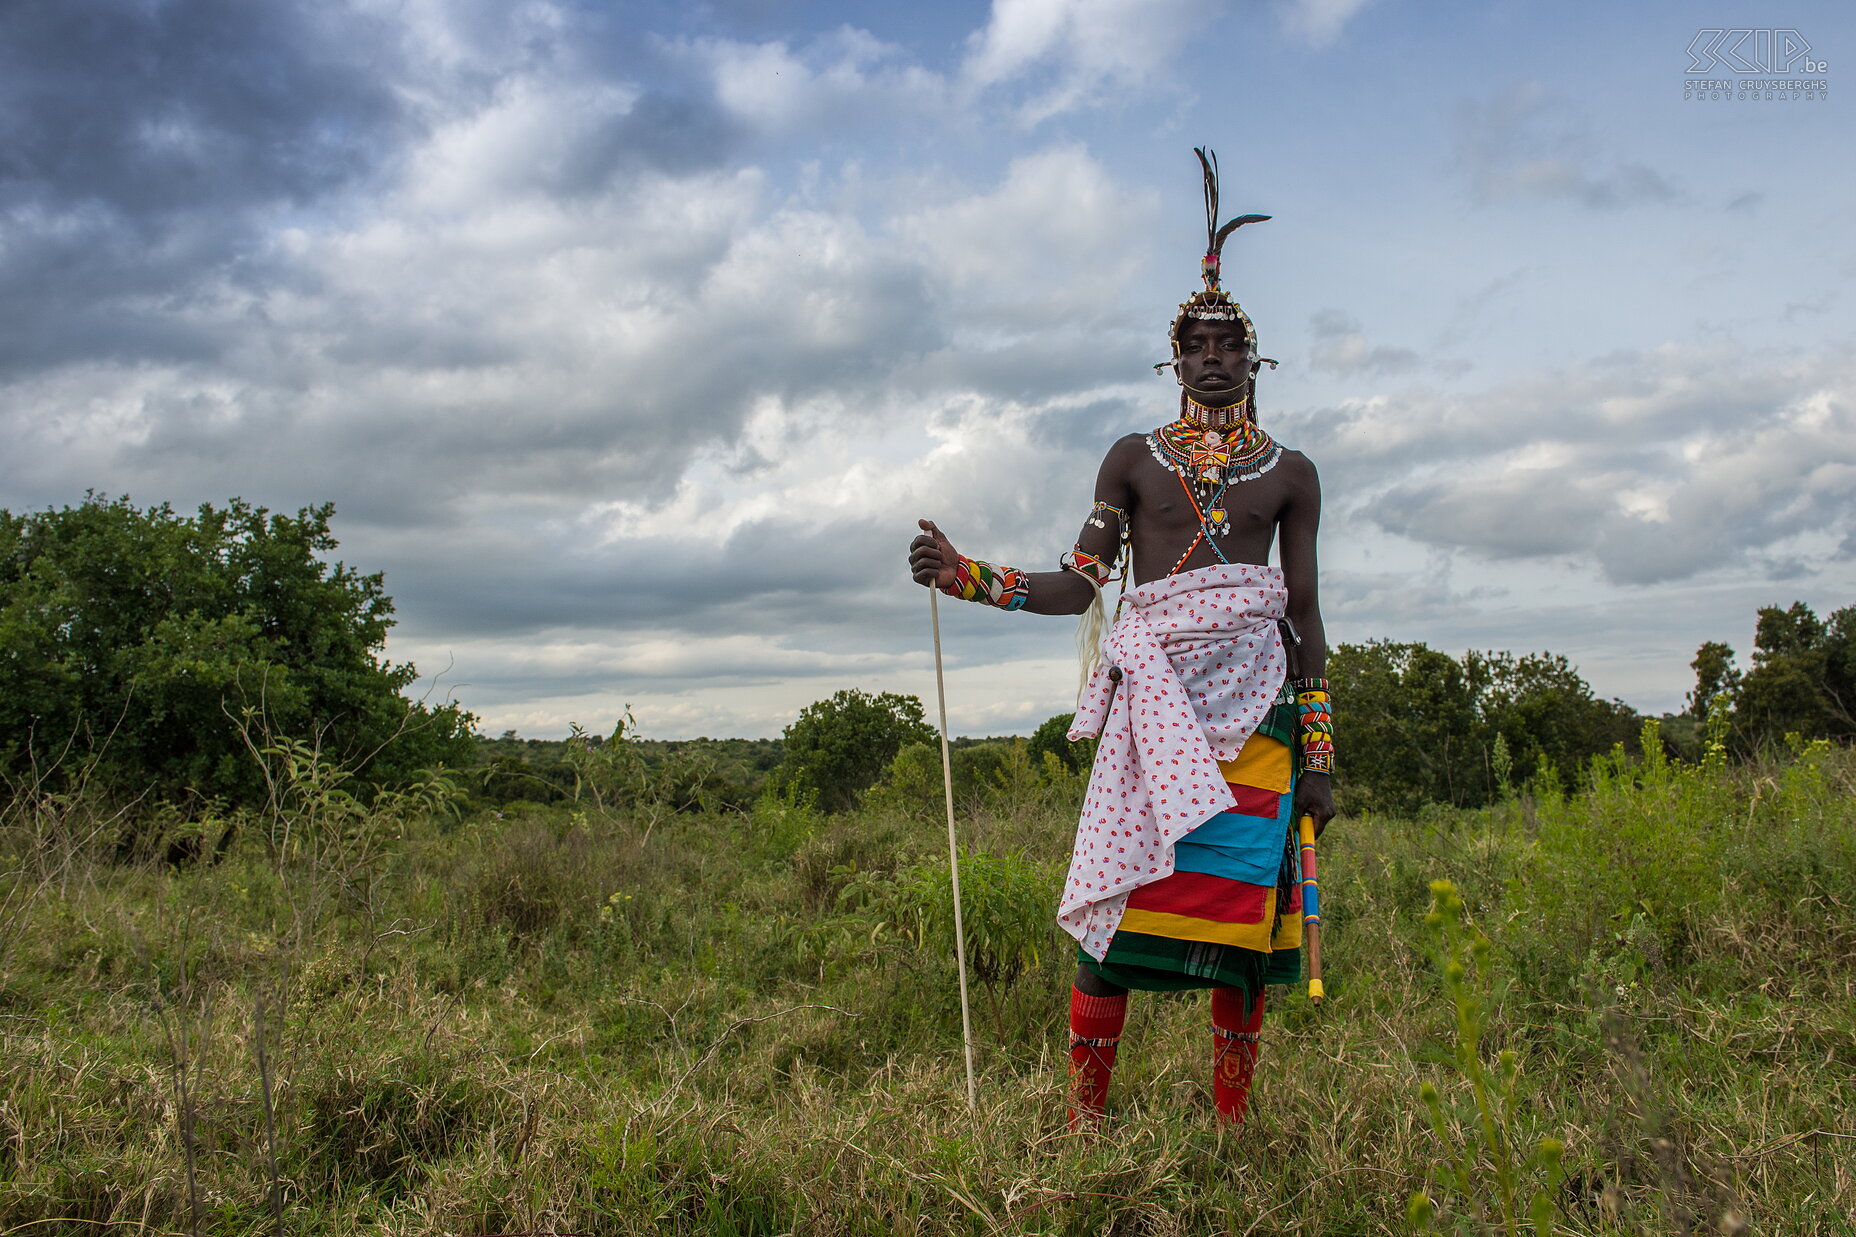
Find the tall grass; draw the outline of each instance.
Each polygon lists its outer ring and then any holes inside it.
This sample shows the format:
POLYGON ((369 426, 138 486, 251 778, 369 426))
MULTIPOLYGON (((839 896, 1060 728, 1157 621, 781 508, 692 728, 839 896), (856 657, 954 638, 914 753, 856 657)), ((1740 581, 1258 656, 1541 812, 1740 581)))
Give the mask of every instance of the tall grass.
POLYGON ((1646 759, 1610 758, 1572 795, 1538 782, 1490 810, 1337 821, 1323 841, 1328 1001, 1312 1008, 1298 990, 1272 995, 1250 1126, 1231 1134, 1213 1120, 1204 996, 1135 996, 1102 1137, 1064 1133, 1062 1025, 1073 954, 1026 899, 1055 903, 1077 786, 1057 772, 1010 761, 962 814, 969 930, 984 949, 979 1110, 965 1106, 958 1016, 936 864, 946 839, 903 795, 838 818, 772 798, 743 813, 637 811, 613 798, 509 815, 434 812, 445 794, 360 808, 304 752, 278 748, 279 817, 244 826, 220 863, 124 862, 98 841, 94 806, 24 802, 0 823, 0 882, 12 944, 0 962, 0 1233, 778 1234, 1385 1233, 1410 1231, 1414 1193, 1428 1201, 1420 1222, 1471 1232, 1549 1224, 1559 1233, 1849 1233, 1856 1186, 1856 759, 1818 746, 1758 768, 1673 767, 1646 741, 1646 759), (1451 882, 1458 936, 1440 935, 1433 881, 1451 882), (1544 1137, 1564 1146, 1557 1170, 1533 1155, 1544 1137))

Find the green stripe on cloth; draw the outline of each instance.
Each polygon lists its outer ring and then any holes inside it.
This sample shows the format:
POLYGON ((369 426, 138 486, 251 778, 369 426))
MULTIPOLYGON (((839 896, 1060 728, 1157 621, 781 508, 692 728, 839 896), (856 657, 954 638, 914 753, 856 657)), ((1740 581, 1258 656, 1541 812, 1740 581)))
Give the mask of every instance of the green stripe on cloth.
POLYGON ((1119 930, 1112 940, 1107 957, 1099 962, 1079 949, 1079 962, 1098 976, 1121 987, 1147 991, 1177 991, 1218 987, 1236 987, 1255 994, 1267 985, 1296 983, 1302 976, 1301 950, 1278 950, 1267 954, 1237 947, 1182 940, 1119 930))
POLYGON ((1281 694, 1258 727, 1256 733, 1275 739, 1293 748, 1296 741, 1298 721, 1298 714, 1293 692, 1285 685, 1286 701, 1281 694))

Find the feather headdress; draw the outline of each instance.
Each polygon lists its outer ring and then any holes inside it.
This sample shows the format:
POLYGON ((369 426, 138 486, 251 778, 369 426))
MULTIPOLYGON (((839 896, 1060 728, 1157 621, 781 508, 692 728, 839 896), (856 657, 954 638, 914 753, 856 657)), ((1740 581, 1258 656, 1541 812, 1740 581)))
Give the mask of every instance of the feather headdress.
POLYGON ((1193 148, 1202 168, 1207 232, 1207 248, 1200 267, 1205 288, 1194 293, 1183 303, 1169 331, 1174 360, 1157 364, 1156 371, 1174 363, 1179 357, 1179 332, 1188 320, 1235 321, 1243 323, 1253 370, 1263 362, 1275 367, 1276 361, 1258 356, 1254 324, 1238 302, 1221 285, 1222 250, 1227 239, 1243 225, 1270 220, 1270 215, 1248 214, 1220 223, 1220 195, 1217 156, 1208 148, 1193 148))

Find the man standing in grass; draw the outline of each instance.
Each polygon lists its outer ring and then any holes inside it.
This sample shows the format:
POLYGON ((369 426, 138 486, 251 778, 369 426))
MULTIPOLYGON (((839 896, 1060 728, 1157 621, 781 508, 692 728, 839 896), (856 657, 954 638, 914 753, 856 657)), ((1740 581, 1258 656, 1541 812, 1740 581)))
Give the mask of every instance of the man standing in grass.
POLYGON ((1202 150, 1209 235, 1202 280, 1171 326, 1172 368, 1182 389, 1177 420, 1113 444, 1098 472, 1093 509, 1057 572, 1029 573, 962 557, 934 523, 924 519, 909 554, 914 580, 968 601, 1047 614, 1084 614, 1090 663, 1070 738, 1101 736, 1058 919, 1081 947, 1070 1018, 1071 1127, 1100 1120, 1131 990, 1212 989, 1214 1104, 1222 1121, 1243 1122, 1268 985, 1299 978, 1301 933, 1293 831, 1298 816, 1313 815, 1319 832, 1334 812, 1329 781, 1333 757, 1315 555, 1321 493, 1315 467, 1306 457, 1275 442, 1256 423, 1253 382, 1263 363, 1249 316, 1220 286, 1220 251, 1232 230, 1268 216, 1245 216, 1219 227, 1216 158, 1202 150), (1123 591, 1104 637, 1102 592, 1120 564, 1123 591), (1268 565, 1278 535, 1280 568, 1268 565))

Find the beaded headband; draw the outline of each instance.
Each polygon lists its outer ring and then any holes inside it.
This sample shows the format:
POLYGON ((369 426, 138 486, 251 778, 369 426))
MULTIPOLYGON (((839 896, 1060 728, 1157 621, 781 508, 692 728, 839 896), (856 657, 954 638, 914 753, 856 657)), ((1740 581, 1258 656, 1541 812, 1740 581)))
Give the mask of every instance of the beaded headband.
POLYGON ((1175 363, 1180 357, 1179 334, 1188 320, 1240 322, 1244 328, 1251 367, 1264 362, 1275 368, 1277 363, 1274 359, 1258 357, 1255 327, 1245 310, 1221 287, 1221 256, 1224 243, 1233 232, 1247 224, 1270 220, 1270 215, 1246 214, 1219 225, 1219 178, 1216 154, 1208 148, 1193 148, 1202 168, 1207 225, 1207 250, 1201 262, 1201 272, 1205 287, 1180 304, 1180 312, 1171 325, 1169 335, 1172 345, 1172 360, 1154 365, 1156 372, 1175 363))

